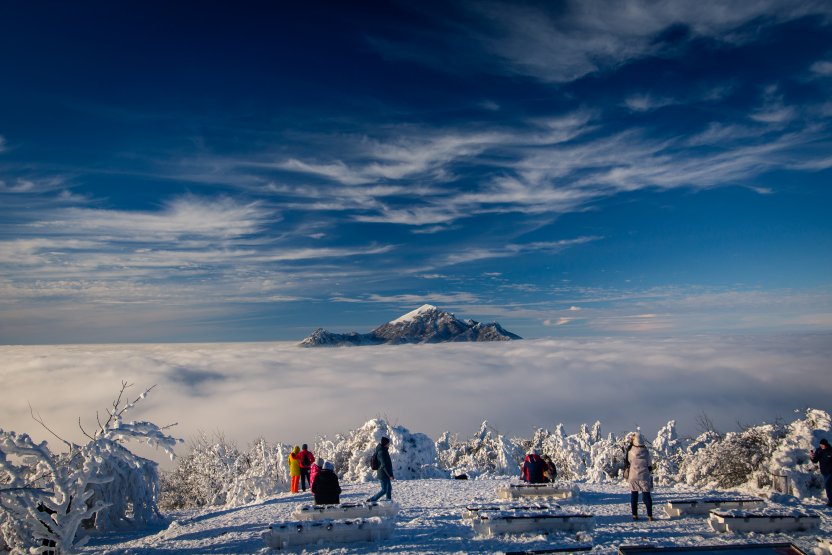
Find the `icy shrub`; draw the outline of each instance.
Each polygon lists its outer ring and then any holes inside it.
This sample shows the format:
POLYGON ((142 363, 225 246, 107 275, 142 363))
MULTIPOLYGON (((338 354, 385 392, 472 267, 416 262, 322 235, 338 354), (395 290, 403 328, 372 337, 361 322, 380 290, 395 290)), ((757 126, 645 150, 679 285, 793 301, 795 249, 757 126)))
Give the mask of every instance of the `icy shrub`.
MULTIPOLYGON (((173 458, 173 448, 179 440, 164 433, 163 429, 149 422, 125 422, 124 417, 150 390, 146 391, 132 402, 122 399, 128 386, 125 382, 117 399, 107 411, 108 417, 93 434, 86 434, 89 441, 82 446, 62 439, 68 453, 57 455, 51 454, 46 442, 35 444, 27 434, 0 431, 0 530, 5 544, 15 552, 39 552, 51 547, 55 552, 71 552, 85 543, 87 537, 79 537, 82 527, 93 527, 100 531, 116 528, 140 528, 163 519, 157 508, 159 481, 156 463, 137 456, 122 445, 130 439, 143 440, 164 450, 173 458)), ((36 421, 46 426, 37 416, 36 421)))
POLYGON ((723 437, 714 439, 714 432, 707 432, 695 440, 688 450, 680 467, 680 474, 689 485, 705 488, 713 487, 722 489, 735 488, 752 482, 764 484, 768 478, 767 463, 783 435, 783 428, 776 425, 761 425, 738 432, 730 432, 723 437))
POLYGON ((662 428, 658 431, 656 439, 652 443, 653 453, 653 469, 654 479, 658 485, 671 485, 678 480, 678 475, 684 454, 684 443, 678 438, 676 430, 676 420, 671 420, 662 428))
POLYGON ((786 426, 785 436, 774 451, 768 466, 768 470, 773 479, 775 488, 802 499, 814 496, 823 496, 822 485, 822 478, 809 458, 809 450, 817 448, 818 442, 823 437, 832 438, 832 420, 829 413, 815 409, 807 409, 805 418, 797 420, 786 426), (784 479, 784 482, 778 483, 778 479, 784 479))
POLYGON ((278 491, 289 481, 287 459, 291 447, 281 444, 271 445, 261 438, 253 442, 246 451, 241 452, 233 442, 228 442, 223 435, 218 433, 211 437, 202 432, 192 444, 190 452, 179 460, 177 467, 163 477, 161 507, 167 510, 174 509, 218 505, 237 505, 261 499, 278 491))
POLYGON ((433 441, 423 433, 413 433, 401 426, 389 426, 384 419, 373 419, 344 436, 338 434, 333 441, 323 437, 315 443, 314 448, 317 457, 333 462, 337 474, 346 482, 369 482, 375 475, 369 464, 370 459, 381 438, 387 436, 391 441, 389 451, 393 465, 393 473, 396 479, 414 479, 447 476, 436 465, 437 456, 433 441))
POLYGON ((507 440, 489 427, 486 420, 481 425, 480 429, 469 441, 461 442, 455 436, 451 437, 446 431, 437 441, 435 447, 440 467, 455 475, 465 473, 472 477, 499 475, 519 475, 519 468, 524 454, 522 446, 507 440))

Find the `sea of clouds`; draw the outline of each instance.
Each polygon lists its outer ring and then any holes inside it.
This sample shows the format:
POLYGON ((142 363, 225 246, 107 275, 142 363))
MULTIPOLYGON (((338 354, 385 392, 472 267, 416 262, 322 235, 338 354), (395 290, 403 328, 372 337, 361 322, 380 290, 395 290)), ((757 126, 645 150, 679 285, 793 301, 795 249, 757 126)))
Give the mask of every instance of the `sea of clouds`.
POLYGON ((345 432, 379 416, 435 438, 446 429, 469 437, 485 418, 502 434, 530 437, 534 429, 564 423, 571 434, 580 424, 601 420, 604 432, 624 432, 640 425, 650 436, 670 419, 677 419, 681 434, 697 434, 697 417, 704 413, 723 431, 735 430, 738 423, 755 424, 781 417, 791 421, 795 410, 810 407, 832 409, 832 339, 831 335, 738 336, 732 337, 534 340, 500 343, 417 345, 305 349, 290 343, 18 346, 0 346, 2 397, 0 404, 0 429, 26 432, 58 449, 57 441, 31 418, 30 405, 57 434, 77 442, 83 439, 78 420, 89 432, 117 394, 123 379, 135 385, 129 390, 134 397, 153 384, 158 387, 136 409, 132 418, 161 424, 178 423, 172 433, 189 441, 200 431, 219 432, 242 446, 258 436, 285 443, 312 442, 316 436, 345 432))

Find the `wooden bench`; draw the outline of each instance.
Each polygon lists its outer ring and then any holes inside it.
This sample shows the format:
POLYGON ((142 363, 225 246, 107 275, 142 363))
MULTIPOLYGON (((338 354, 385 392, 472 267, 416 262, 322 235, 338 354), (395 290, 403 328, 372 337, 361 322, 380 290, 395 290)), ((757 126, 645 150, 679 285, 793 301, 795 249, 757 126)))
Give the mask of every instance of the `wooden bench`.
POLYGON ((712 529, 719 532, 749 532, 766 533, 789 532, 803 532, 818 529, 820 525, 820 515, 814 511, 806 511, 794 509, 776 509, 771 508, 758 511, 742 510, 714 510, 710 512, 709 523, 712 529))
POLYGON ((677 555, 729 555, 733 552, 740 554, 745 553, 749 555, 807 555, 806 553, 791 543, 761 543, 757 544, 745 544, 685 546, 673 547, 660 547, 645 545, 619 546, 618 555, 661 555, 665 553, 677 555))
POLYGON ((332 544, 365 541, 373 542, 389 537, 393 529, 393 524, 391 520, 377 517, 362 519, 328 519, 309 521, 283 521, 272 524, 267 532, 261 534, 265 542, 271 549, 285 549, 292 546, 303 545, 328 545, 332 544))
POLYGON ((570 499, 576 496, 577 490, 574 485, 564 482, 557 482, 555 483, 529 484, 524 483, 520 484, 511 484, 497 488, 497 497, 503 499, 516 499, 526 497, 547 497, 561 499, 570 499))
POLYGON ((472 519, 472 526, 475 532, 481 536, 489 537, 501 534, 510 534, 533 533, 590 531, 594 529, 594 516, 590 514, 557 512, 549 510, 525 510, 491 511, 479 511, 476 517, 472 519))
POLYGON ((384 518, 396 516, 399 510, 399 505, 394 502, 389 503, 367 502, 360 502, 356 503, 346 503, 327 505, 303 505, 298 507, 293 514, 293 518, 306 521, 324 519, 341 519, 379 517, 384 518))
POLYGON ((752 509, 764 507, 766 503, 763 499, 751 497, 725 497, 723 498, 709 498, 674 500, 668 501, 665 506, 665 511, 669 516, 674 517, 691 514, 707 515, 711 510, 732 509, 752 509))

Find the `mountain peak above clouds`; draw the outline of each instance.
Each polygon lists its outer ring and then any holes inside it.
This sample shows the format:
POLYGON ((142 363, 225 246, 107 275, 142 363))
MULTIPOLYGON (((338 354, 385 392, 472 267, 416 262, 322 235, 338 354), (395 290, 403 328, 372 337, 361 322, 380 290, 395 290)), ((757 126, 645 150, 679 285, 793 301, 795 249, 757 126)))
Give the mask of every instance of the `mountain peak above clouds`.
POLYGON ((317 329, 299 344, 304 347, 337 346, 349 346, 393 344, 504 341, 522 339, 518 336, 504 329, 497 322, 482 323, 469 319, 462 321, 451 313, 443 311, 432 305, 426 304, 418 308, 384 324, 364 335, 354 332, 343 334, 329 332, 321 328, 317 329))

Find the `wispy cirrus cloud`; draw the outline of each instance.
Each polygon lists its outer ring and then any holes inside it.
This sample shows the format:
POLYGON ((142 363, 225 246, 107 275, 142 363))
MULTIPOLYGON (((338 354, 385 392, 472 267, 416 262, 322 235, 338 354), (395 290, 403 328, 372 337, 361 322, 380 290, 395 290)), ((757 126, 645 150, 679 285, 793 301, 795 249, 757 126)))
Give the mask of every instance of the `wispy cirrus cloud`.
POLYGON ((698 37, 735 44, 751 40, 768 25, 814 15, 828 19, 832 10, 823 2, 788 3, 775 0, 762 0, 729 7, 715 0, 695 5, 683 2, 628 2, 625 7, 615 1, 585 2, 573 0, 554 6, 543 4, 484 2, 461 2, 454 5, 459 12, 458 17, 439 20, 425 9, 420 13, 436 22, 433 32, 401 37, 374 37, 370 42, 385 57, 410 61, 449 71, 460 71, 444 54, 449 51, 461 52, 456 58, 465 60, 465 70, 530 76, 545 82, 569 82, 595 72, 611 69, 650 55, 666 55, 676 42, 682 42, 698 37), (743 27, 754 21, 755 26, 743 27))

